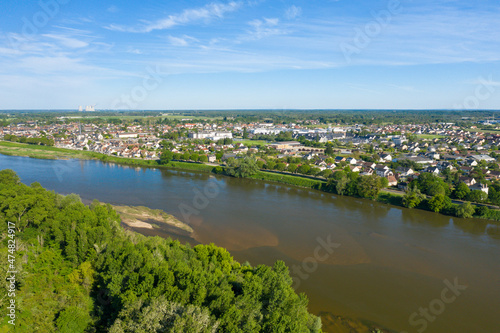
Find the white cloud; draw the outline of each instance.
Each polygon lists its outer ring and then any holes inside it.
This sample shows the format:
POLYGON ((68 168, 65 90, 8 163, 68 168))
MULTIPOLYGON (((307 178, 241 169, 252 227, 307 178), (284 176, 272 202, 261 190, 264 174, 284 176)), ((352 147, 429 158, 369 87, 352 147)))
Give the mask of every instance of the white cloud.
POLYGON ((66 47, 74 49, 75 48, 82 48, 86 47, 90 44, 89 43, 75 38, 66 36, 65 35, 47 34, 42 35, 42 36, 55 40, 61 44, 62 45, 66 47))
POLYGON ((171 44, 175 46, 187 46, 188 44, 188 43, 185 39, 171 36, 168 36, 168 38, 171 44))
POLYGON ((112 24, 104 27, 111 30, 126 32, 148 33, 154 30, 165 30, 179 25, 183 25, 203 20, 211 20, 223 17, 225 13, 236 11, 243 3, 233 1, 226 4, 216 3, 211 3, 201 8, 189 9, 184 10, 182 13, 169 16, 163 19, 154 22, 150 22, 141 27, 125 27, 112 24))
POLYGON ((300 16, 302 14, 302 10, 301 8, 294 5, 293 5, 287 9, 285 13, 285 17, 290 20, 300 16))
POLYGON ((128 53, 135 54, 139 55, 142 54, 142 51, 138 50, 140 49, 134 48, 129 48, 127 51, 128 53))
POLYGON ((265 18, 261 20, 257 19, 253 20, 248 23, 253 29, 249 32, 249 36, 247 36, 247 39, 261 39, 269 36, 286 34, 286 31, 278 27, 279 22, 279 18, 265 18))

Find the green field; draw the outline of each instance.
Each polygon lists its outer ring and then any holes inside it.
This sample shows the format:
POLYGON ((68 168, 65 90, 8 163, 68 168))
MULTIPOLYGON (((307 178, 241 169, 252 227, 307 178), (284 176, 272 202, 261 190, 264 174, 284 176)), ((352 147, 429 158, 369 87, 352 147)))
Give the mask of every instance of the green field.
POLYGON ((496 134, 500 133, 500 129, 481 129, 478 128, 474 129, 467 129, 467 131, 476 133, 474 132, 491 133, 496 134))
POLYGON ((263 140, 233 140, 233 143, 241 143, 248 147, 250 147, 256 145, 266 145, 268 144, 267 141, 263 140))
POLYGON ((417 137, 421 139, 434 139, 439 138, 437 139, 444 138, 446 137, 441 135, 425 134, 418 134, 417 137))

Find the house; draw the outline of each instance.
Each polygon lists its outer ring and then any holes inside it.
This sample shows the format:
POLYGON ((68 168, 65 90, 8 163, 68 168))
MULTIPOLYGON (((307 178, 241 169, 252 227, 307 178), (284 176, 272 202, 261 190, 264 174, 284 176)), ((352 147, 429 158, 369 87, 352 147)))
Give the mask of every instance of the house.
POLYGON ((385 177, 388 181, 388 185, 391 186, 396 186, 398 182, 397 181, 396 177, 393 175, 389 175, 385 177))
POLYGON ((236 154, 226 153, 222 156, 221 160, 223 161, 227 161, 230 158, 238 158, 238 156, 236 154))
POLYGON ((379 161, 383 163, 385 162, 389 162, 392 161, 392 156, 390 154, 386 154, 384 153, 379 155, 380 159, 379 161))
POLYGON ((366 162, 362 163, 362 164, 364 168, 369 168, 374 169, 376 167, 376 163, 372 162, 366 162))
POLYGON ((208 155, 208 162, 212 163, 216 162, 216 156, 214 155, 208 155))
POLYGON ((460 166, 460 170, 466 174, 468 174, 472 171, 472 167, 462 166, 461 168, 460 166))
POLYGON ((440 154, 435 152, 430 152, 432 153, 427 153, 425 156, 432 159, 437 160, 441 159, 440 158, 440 154))
POLYGON ((371 176, 373 174, 374 170, 375 169, 369 168, 364 168, 360 174, 360 175, 365 176, 371 176))
POLYGON ((477 160, 473 159, 466 159, 464 163, 466 163, 464 164, 470 167, 476 166, 478 165, 477 160))
POLYGON ((500 171, 492 171, 487 175, 493 179, 497 179, 500 178, 500 171))
POLYGON ((357 162, 355 158, 350 157, 346 159, 347 162, 352 165, 355 165, 357 162))
POLYGON ((472 158, 477 161, 483 161, 483 160, 487 162, 495 162, 495 159, 492 157, 488 155, 484 154, 479 154, 481 155, 473 155, 472 158))
POLYGON ((468 187, 471 191, 474 190, 479 190, 488 194, 489 190, 488 186, 485 184, 480 183, 476 183, 468 187))
POLYGON ((375 169, 377 176, 382 177, 386 177, 392 173, 387 166, 377 166, 375 169))
POLYGON ((424 171, 430 173, 431 173, 435 175, 438 175, 440 172, 439 168, 431 166, 430 166, 424 171))
POLYGON ((334 163, 327 163, 326 167, 329 169, 334 169, 336 168, 336 164, 334 163))
POLYGON ((335 159, 335 163, 339 163, 347 160, 345 159, 347 158, 340 156, 336 156, 335 159))
POLYGON ((461 177, 460 176, 459 181, 464 183, 468 186, 472 186, 472 185, 476 184, 476 180, 474 178, 470 177, 461 177))
POLYGON ((408 177, 410 175, 414 174, 414 170, 412 168, 398 167, 397 167, 395 171, 396 171, 397 175, 398 174, 402 177, 408 177))
POLYGON ((361 170, 361 168, 359 166, 355 165, 349 165, 349 170, 350 168, 351 172, 360 172, 361 170))
POLYGON ((395 136, 397 137, 393 137, 392 141, 397 145, 399 146, 403 144, 403 143, 408 141, 405 136, 395 136))

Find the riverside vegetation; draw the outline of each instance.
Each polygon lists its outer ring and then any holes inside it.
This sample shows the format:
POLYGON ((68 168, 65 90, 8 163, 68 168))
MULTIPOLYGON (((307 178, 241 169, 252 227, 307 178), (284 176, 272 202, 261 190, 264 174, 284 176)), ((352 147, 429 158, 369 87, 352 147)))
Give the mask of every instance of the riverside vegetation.
MULTIPOLYGON (((293 292, 290 274, 284 262, 278 260, 272 267, 261 265, 254 267, 234 261, 228 251, 212 244, 191 247, 169 239, 143 236, 120 228, 120 216, 112 207, 95 201, 86 207, 77 195, 63 196, 47 190, 37 183, 26 186, 12 170, 1 170, 0 175, 0 233, 2 237, 0 251, 3 263, 7 263, 7 222, 15 222, 17 249, 16 268, 17 272, 16 295, 17 305, 16 332, 63 332, 321 332, 321 319, 307 312, 307 296, 293 292)), ((0 331, 8 331, 10 327, 5 316, 0 325, 0 331)), ((5 276, 7 265, 1 264, 1 274, 5 276)), ((7 299, 1 298, 0 307, 5 308, 7 299)), ((1 284, 2 293, 7 295, 6 284, 1 284)))
POLYGON ((500 183, 496 183, 491 186, 488 195, 478 190, 471 191, 465 184, 458 184, 454 189, 451 185, 452 177, 447 182, 440 177, 427 173, 423 173, 409 185, 406 191, 400 194, 384 191, 387 186, 386 178, 373 176, 362 176, 347 169, 335 172, 326 179, 315 177, 304 177, 292 173, 262 171, 254 158, 248 157, 228 160, 226 166, 215 166, 199 163, 175 160, 176 155, 167 150, 163 151, 159 160, 148 160, 118 157, 87 151, 78 151, 40 145, 29 145, 10 142, 0 141, 0 153, 5 155, 24 156, 35 158, 74 158, 99 160, 105 162, 134 166, 157 167, 212 173, 241 178, 248 178, 319 190, 330 193, 364 198, 398 206, 421 209, 452 216, 463 218, 479 218, 500 221, 500 211, 483 205, 474 205, 469 202, 461 203, 453 203, 450 197, 460 200, 466 199, 475 202, 485 202, 485 195, 489 201, 500 205, 500 183))

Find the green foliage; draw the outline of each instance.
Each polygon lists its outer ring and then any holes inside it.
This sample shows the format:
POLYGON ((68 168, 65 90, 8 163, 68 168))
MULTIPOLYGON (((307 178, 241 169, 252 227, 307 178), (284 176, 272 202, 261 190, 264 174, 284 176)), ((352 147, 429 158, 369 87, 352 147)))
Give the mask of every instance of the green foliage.
POLYGON ((458 217, 463 218, 471 218, 473 215, 475 211, 475 209, 469 202, 465 202, 464 204, 458 206, 455 211, 455 215, 458 217))
POLYGON ((287 167, 285 163, 280 163, 282 162, 278 163, 277 163, 275 167, 276 170, 281 171, 285 171, 285 170, 287 167))
POLYGON ((488 199, 492 204, 497 206, 500 205, 500 192, 493 186, 491 186, 490 188, 489 186, 488 199))
POLYGON ((409 208, 413 208, 418 206, 425 198, 425 197, 415 185, 411 185, 413 186, 409 186, 404 195, 402 201, 403 206, 409 208))
POLYGON ((343 195, 349 181, 349 179, 347 176, 346 172, 342 171, 338 171, 334 173, 333 173, 332 177, 328 180, 328 182, 327 186, 332 189, 334 193, 341 195, 343 195))
POLYGON ((324 152, 325 154, 325 155, 329 156, 333 156, 334 152, 334 150, 331 144, 327 144, 324 152))
POLYGON ((21 136, 22 137, 18 137, 14 135, 6 134, 3 139, 6 141, 25 143, 33 145, 35 145, 54 146, 54 140, 52 139, 48 139, 48 138, 44 136, 40 138, 29 138, 21 136))
POLYGON ((465 183, 461 182, 459 182, 457 186, 455 188, 453 192, 453 196, 458 199, 461 200, 465 199, 468 195, 470 193, 470 189, 469 188, 465 183))
POLYGON ((90 323, 91 319, 90 314, 86 311, 76 306, 72 306, 67 308, 60 313, 56 321, 56 325, 60 333, 79 333, 84 332, 90 323))
POLYGON ((298 166, 297 173, 304 174, 308 174, 309 171, 311 167, 310 166, 306 164, 302 164, 299 168, 298 166))
POLYGON ((451 205, 451 199, 443 194, 437 194, 431 198, 428 202, 429 209, 437 213, 438 212, 451 205))
POLYGON ((293 173, 297 172, 298 166, 299 165, 295 163, 291 163, 291 165, 290 163, 287 169, 287 171, 293 173))
POLYGON ((375 200, 378 196, 379 193, 383 186, 379 176, 373 175, 369 176, 362 176, 358 178, 357 183, 357 189, 359 197, 375 200))
POLYGON ((226 174, 238 178, 242 178, 249 177, 255 174, 259 169, 255 159, 251 157, 245 157, 245 158, 228 161, 228 166, 226 169, 226 174))
POLYGON ((162 150, 159 161, 157 162, 161 165, 164 165, 169 163, 173 158, 173 154, 174 155, 171 151, 167 150, 162 150))
POLYGON ((488 194, 480 190, 472 190, 474 191, 470 191, 467 196, 467 200, 473 202, 481 203, 486 201, 488 197, 488 194))
POLYGON ((444 180, 439 177, 427 172, 422 172, 416 180, 412 181, 417 185, 421 192, 425 194, 430 196, 434 196, 438 194, 449 195, 451 191, 449 186, 444 180))
POLYGON ((147 305, 141 299, 128 305, 125 309, 121 311, 118 317, 108 332, 113 333, 157 332, 199 333, 215 333, 219 325, 219 321, 214 321, 211 317, 208 309, 190 305, 185 306, 168 301, 164 296, 160 296, 154 299, 147 305))
POLYGON ((325 183, 321 181, 307 178, 303 177, 287 175, 275 173, 265 172, 259 171, 254 175, 250 177, 250 178, 281 183, 290 185, 295 186, 304 187, 314 189, 322 189, 325 183))
POLYGON ((224 168, 221 166, 217 166, 213 168, 212 171, 213 173, 218 174, 224 174, 225 172, 224 168))
POLYGON ((321 171, 320 175, 324 177, 324 178, 328 178, 332 176, 333 172, 333 171, 329 169, 324 169, 326 170, 321 171))
MULTIPOLYGON (((148 237, 126 231, 120 227, 118 214, 109 206, 96 201, 86 207, 75 194, 64 197, 45 190, 37 183, 27 186, 19 182, 19 178, 11 170, 2 170, 0 174, 0 210, 1 232, 5 234, 7 221, 11 220, 24 231, 18 233, 19 250, 16 256, 27 259, 19 268, 19 281, 16 294, 19 301, 19 316, 15 329, 20 332, 50 332, 216 332, 272 332, 321 332, 321 321, 307 312, 307 299, 293 291, 291 278, 285 263, 278 261, 273 267, 241 265, 233 259, 227 251, 214 245, 198 245, 193 248, 168 239, 148 237)), ((4 260, 8 251, 5 237, 1 243, 0 252, 4 260)), ((6 306, 6 298, 0 300, 0 306, 6 306)))

